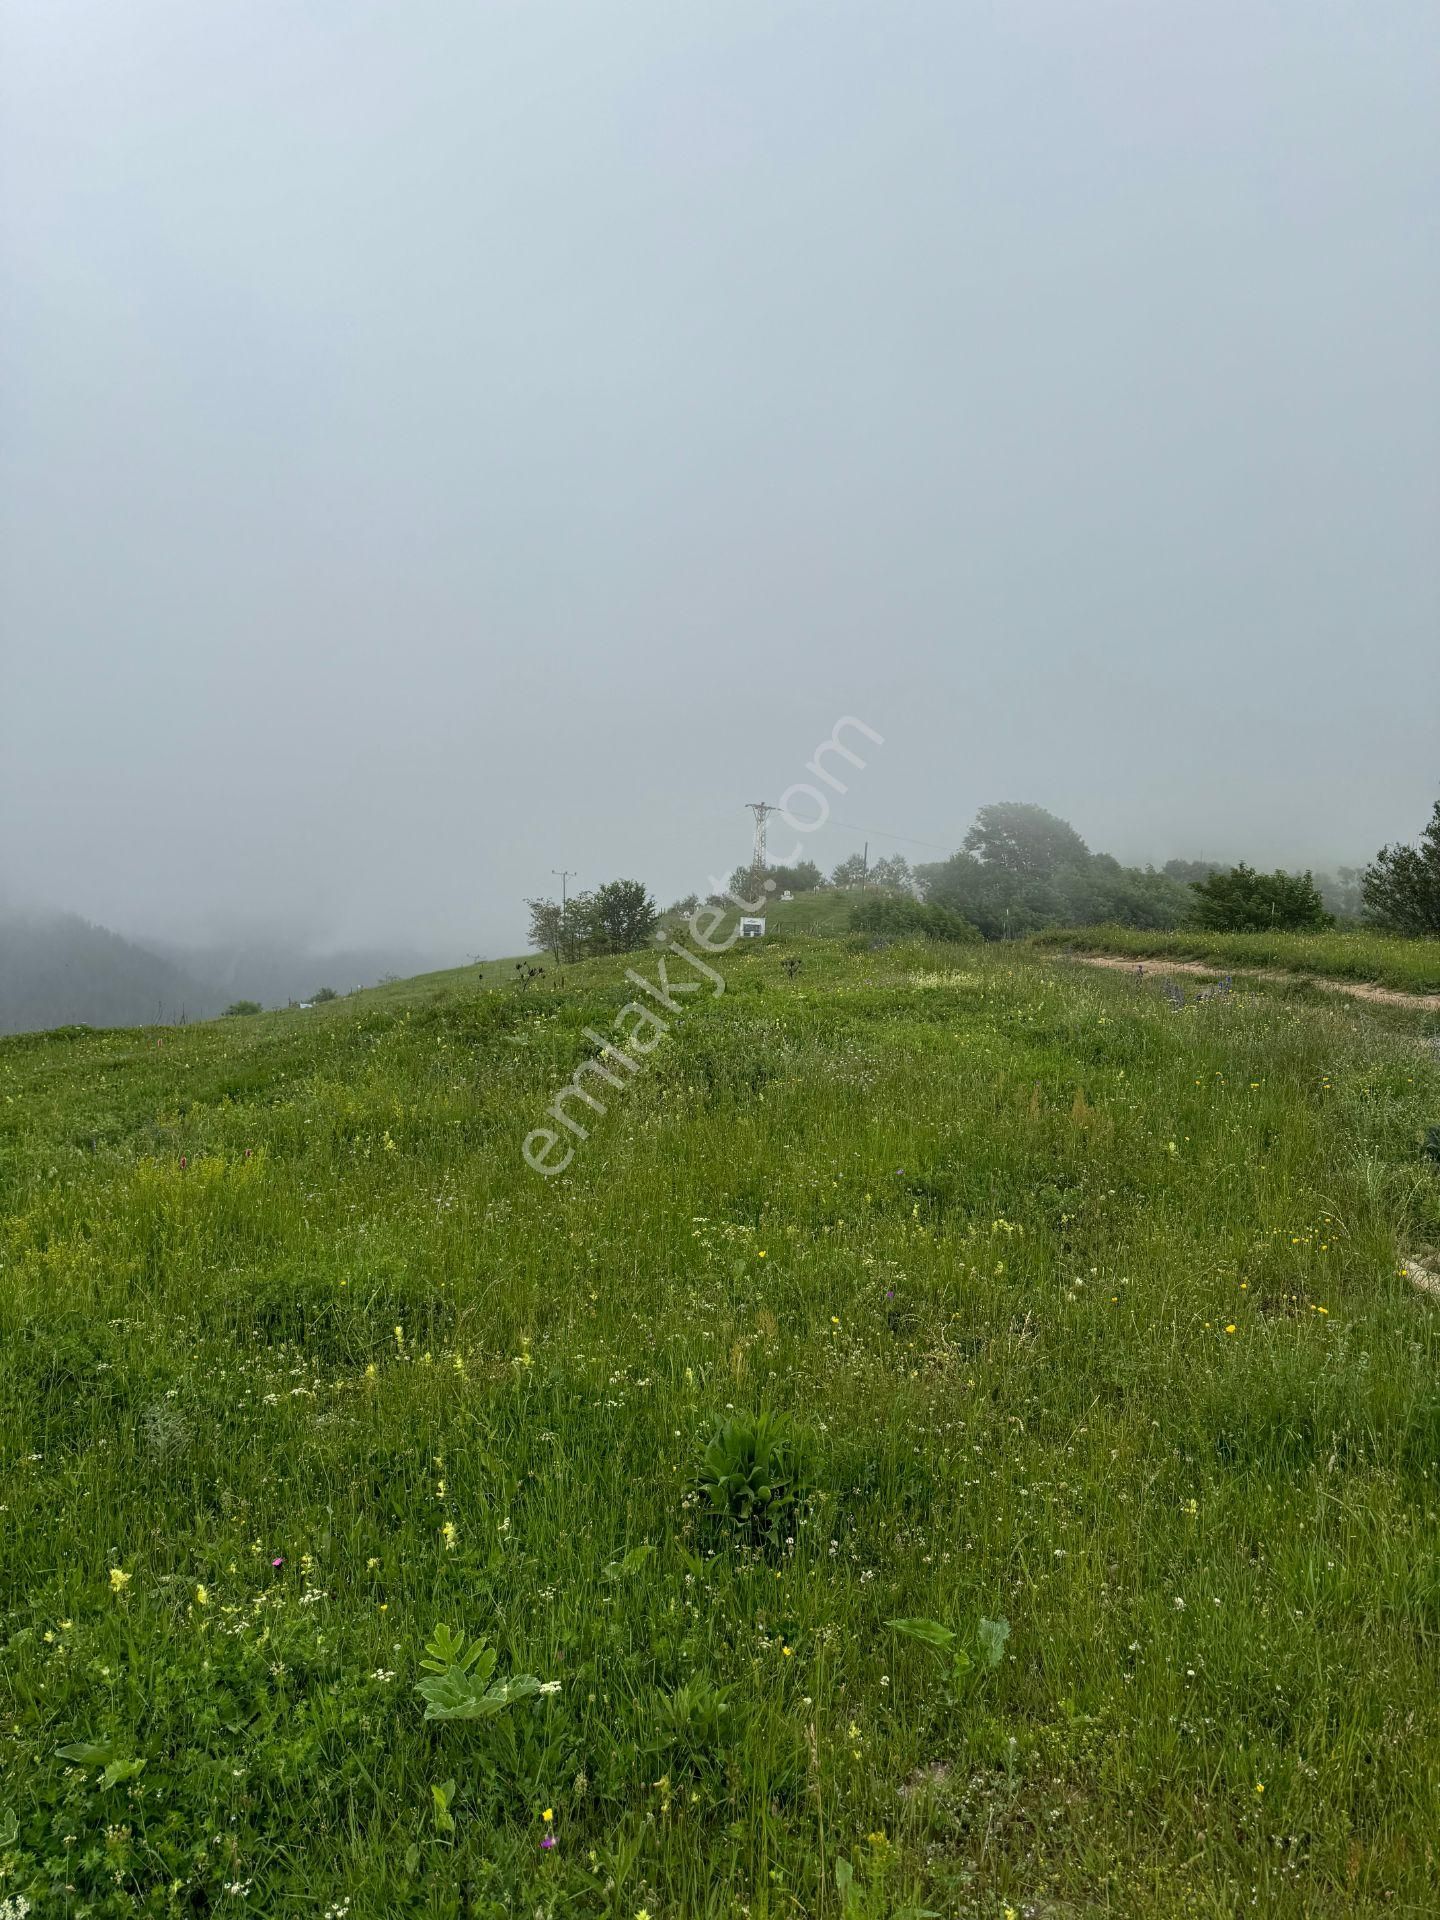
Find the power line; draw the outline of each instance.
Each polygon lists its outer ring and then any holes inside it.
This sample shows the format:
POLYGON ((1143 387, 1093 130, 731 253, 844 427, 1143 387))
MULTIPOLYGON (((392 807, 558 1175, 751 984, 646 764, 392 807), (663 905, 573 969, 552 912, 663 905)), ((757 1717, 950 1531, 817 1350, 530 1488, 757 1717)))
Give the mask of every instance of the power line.
POLYGON ((845 830, 899 841, 903 843, 924 847, 935 851, 949 853, 954 851, 958 842, 947 845, 929 842, 910 836, 904 836, 871 827, 861 826, 835 820, 833 824, 845 830))

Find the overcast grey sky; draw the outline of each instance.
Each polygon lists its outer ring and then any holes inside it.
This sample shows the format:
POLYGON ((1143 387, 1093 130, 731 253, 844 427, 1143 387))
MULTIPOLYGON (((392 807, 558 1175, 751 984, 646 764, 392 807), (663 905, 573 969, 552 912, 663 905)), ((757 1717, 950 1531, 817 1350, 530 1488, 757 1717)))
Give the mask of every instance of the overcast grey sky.
MULTIPOLYGON (((460 950, 512 951, 552 867, 643 876, 667 899, 746 855, 752 798, 777 798, 842 713, 884 735, 836 816, 948 848, 986 800, 1038 800, 1120 856, 1343 860, 1419 830, 1440 785, 1440 9, 1433 0, 868 0, 387 1, 5 0, 0 6, 0 890, 69 907, 126 931, 182 933, 253 915, 328 939, 396 938, 460 950)), ((807 849, 827 869, 864 837, 832 824, 807 849)), ((872 851, 931 852, 871 833, 872 851)))

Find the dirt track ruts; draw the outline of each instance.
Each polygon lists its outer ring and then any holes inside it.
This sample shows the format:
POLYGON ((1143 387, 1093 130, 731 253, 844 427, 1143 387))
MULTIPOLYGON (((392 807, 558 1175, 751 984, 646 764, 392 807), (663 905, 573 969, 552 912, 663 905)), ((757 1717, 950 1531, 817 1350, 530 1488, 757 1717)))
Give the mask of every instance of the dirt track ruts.
POLYGON ((1281 969, 1227 966, 1223 964, 1190 959, 1137 957, 1076 953, 1060 956, 1083 964, 1134 973, 1141 967, 1145 973, 1177 973, 1254 978, 1280 982, 1301 982, 1368 1002, 1440 1011, 1440 993, 1419 993, 1390 988, 1368 982, 1352 981, 1281 969))

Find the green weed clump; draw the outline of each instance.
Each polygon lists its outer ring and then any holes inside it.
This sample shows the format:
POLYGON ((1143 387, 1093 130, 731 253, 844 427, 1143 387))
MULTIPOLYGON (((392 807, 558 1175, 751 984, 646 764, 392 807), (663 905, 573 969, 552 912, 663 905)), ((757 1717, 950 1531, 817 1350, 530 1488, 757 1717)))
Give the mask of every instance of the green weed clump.
POLYGON ((1424 1145, 1440 1114, 1440 1067, 1426 1015, 1264 990, 1176 1003, 1122 975, 1068 967, 1023 946, 862 950, 798 935, 724 958, 725 994, 699 994, 620 1093, 607 1088, 564 1177, 544 1182, 522 1160, 523 1137, 636 990, 618 959, 517 981, 437 976, 313 1008, 160 1031, 72 1033, 0 1042, 0 1911, 85 1916, 210 1914, 723 1916, 1313 1915, 1430 1912, 1440 1817, 1440 1303, 1405 1278, 1402 1256, 1437 1266, 1440 1176, 1424 1145))

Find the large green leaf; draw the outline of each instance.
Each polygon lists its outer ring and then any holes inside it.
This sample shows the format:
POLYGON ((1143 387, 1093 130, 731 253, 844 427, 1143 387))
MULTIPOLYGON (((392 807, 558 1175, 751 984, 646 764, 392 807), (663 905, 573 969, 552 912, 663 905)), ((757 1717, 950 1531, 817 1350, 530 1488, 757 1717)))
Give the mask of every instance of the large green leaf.
POLYGON ((941 1652, 948 1651, 954 1644, 956 1636, 953 1630, 934 1620, 926 1617, 902 1617, 888 1620, 886 1624, 898 1633, 921 1642, 941 1652))

